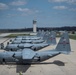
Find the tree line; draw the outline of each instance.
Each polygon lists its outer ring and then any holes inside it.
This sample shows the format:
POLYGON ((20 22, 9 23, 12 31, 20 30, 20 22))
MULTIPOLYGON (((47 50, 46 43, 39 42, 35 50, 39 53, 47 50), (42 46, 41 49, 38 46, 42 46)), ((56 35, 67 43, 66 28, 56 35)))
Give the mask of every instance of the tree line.
MULTIPOLYGON (((76 26, 70 27, 71 26, 67 26, 65 27, 37 27, 37 31, 42 30, 47 31, 45 30, 52 31, 76 31, 76 26)), ((0 29, 0 32, 32 32, 33 30, 33 28, 23 28, 19 29, 0 29)))

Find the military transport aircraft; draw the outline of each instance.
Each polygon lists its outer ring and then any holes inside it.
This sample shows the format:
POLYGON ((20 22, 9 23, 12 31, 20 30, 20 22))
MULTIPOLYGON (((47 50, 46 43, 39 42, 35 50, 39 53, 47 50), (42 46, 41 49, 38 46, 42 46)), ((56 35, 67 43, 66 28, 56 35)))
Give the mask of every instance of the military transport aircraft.
POLYGON ((41 33, 39 32, 39 34, 37 34, 37 36, 18 36, 15 38, 15 40, 40 40, 44 36, 45 33, 44 30, 41 31, 41 33), (39 34, 41 34, 39 35, 39 34))
MULTIPOLYGON (((48 38, 48 37, 52 37, 50 39, 52 40, 53 37, 56 38, 56 33, 53 31, 51 31, 49 35, 49 32, 47 32, 43 35, 43 39, 33 40, 34 39, 29 40, 25 40, 17 39, 12 41, 13 44, 17 44, 24 43, 41 43, 45 42, 48 38)), ((56 41, 57 40, 53 41, 56 42, 56 41)))
POLYGON ((64 33, 63 34, 58 44, 54 50, 38 51, 34 51, 30 49, 26 49, 26 48, 21 51, 15 52, 10 51, 8 52, 9 51, 1 52, 0 55, 0 61, 1 63, 14 62, 19 62, 25 64, 25 63, 38 62, 44 61, 48 59, 58 55, 61 54, 69 54, 71 51, 69 39, 68 33, 66 32, 64 33))
MULTIPOLYGON (((50 34, 50 36, 48 36, 48 38, 46 36, 47 39, 46 42, 43 43, 23 43, 21 42, 20 44, 19 41, 16 44, 13 44, 12 43, 7 45, 5 48, 5 50, 7 50, 10 51, 11 50, 11 51, 15 51, 20 49, 24 49, 24 48, 31 48, 32 50, 35 50, 35 51, 43 48, 50 45, 55 45, 56 44, 56 36, 53 33, 52 34, 50 34), (19 43, 19 44, 18 43, 19 43)), ((25 41, 24 42, 25 42, 25 41)), ((37 42, 37 41, 36 41, 37 42)), ((39 42, 39 41, 38 42, 39 42)))
POLYGON ((18 39, 13 41, 10 43, 15 44, 26 43, 43 43, 45 41, 41 39, 37 40, 20 40, 18 39))
MULTIPOLYGON (((9 41, 12 42, 13 44, 16 43, 14 44, 18 43, 16 44, 23 43, 40 43, 44 42, 43 36, 44 38, 45 33, 42 29, 42 32, 40 29, 37 33, 37 35, 31 36, 18 36, 14 39, 9 41)), ((47 34, 48 34, 48 33, 47 32, 47 34)))

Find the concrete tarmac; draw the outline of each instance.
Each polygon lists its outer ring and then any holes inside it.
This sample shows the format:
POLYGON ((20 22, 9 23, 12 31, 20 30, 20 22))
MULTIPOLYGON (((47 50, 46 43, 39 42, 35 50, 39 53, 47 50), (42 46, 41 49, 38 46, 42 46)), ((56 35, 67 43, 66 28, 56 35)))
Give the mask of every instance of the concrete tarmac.
MULTIPOLYGON (((0 75, 19 75, 20 72, 22 72, 22 75, 76 75, 76 40, 74 40, 70 39, 71 46, 71 50, 74 52, 72 52, 68 55, 61 54, 55 57, 51 58, 50 59, 40 63, 36 63, 31 65, 23 65, 9 64, 4 65, 0 64, 0 75)), ((53 46, 49 46, 45 48, 44 47, 41 51, 50 49, 54 49, 56 46, 57 45, 53 46)), ((57 38, 57 43, 59 40, 59 38, 57 38)), ((1 38, 0 41, 3 41, 2 40, 1 38)), ((4 42, 4 40, 5 40, 7 39, 3 39, 4 42)), ((1 50, 0 50, 1 52, 3 51, 1 50)))

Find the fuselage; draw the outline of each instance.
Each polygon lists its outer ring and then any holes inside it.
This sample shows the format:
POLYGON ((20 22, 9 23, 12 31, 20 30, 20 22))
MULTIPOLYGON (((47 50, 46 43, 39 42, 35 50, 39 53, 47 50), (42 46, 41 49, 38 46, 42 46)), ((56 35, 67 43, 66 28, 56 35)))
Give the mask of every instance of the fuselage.
POLYGON ((19 38, 15 38, 15 40, 38 40, 42 38, 40 37, 23 37, 19 38))
POLYGON ((47 46, 48 46, 50 45, 45 43, 35 44, 23 43, 25 44, 20 43, 22 44, 8 44, 5 49, 5 50, 10 51, 8 50, 15 51, 20 49, 29 48, 30 48, 34 50, 38 50, 47 46))
POLYGON ((12 41, 12 44, 16 44, 25 43, 43 43, 45 41, 41 39, 39 40, 16 40, 12 41))
POLYGON ((28 50, 24 49, 26 50, 15 52, 10 52, 12 51, 8 52, 4 52, 0 53, 0 61, 1 63, 6 62, 4 63, 9 62, 16 62, 25 63, 38 62, 44 61, 50 58, 59 54, 61 53, 58 52, 53 50, 47 51, 43 51, 37 52, 39 51, 35 52, 33 50, 33 52, 27 49, 28 50), (32 54, 32 55, 31 56, 31 54, 32 54))

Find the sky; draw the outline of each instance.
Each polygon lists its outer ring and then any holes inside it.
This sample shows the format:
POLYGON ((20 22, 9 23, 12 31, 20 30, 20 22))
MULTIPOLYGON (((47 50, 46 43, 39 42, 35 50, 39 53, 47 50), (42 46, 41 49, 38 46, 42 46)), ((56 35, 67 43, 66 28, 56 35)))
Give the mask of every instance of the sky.
POLYGON ((36 20, 37 22, 37 27, 56 27, 71 26, 76 26, 76 0, 0 0, 0 29, 5 29, 10 28, 8 29, 19 28, 31 28, 33 25, 33 20, 36 20))

